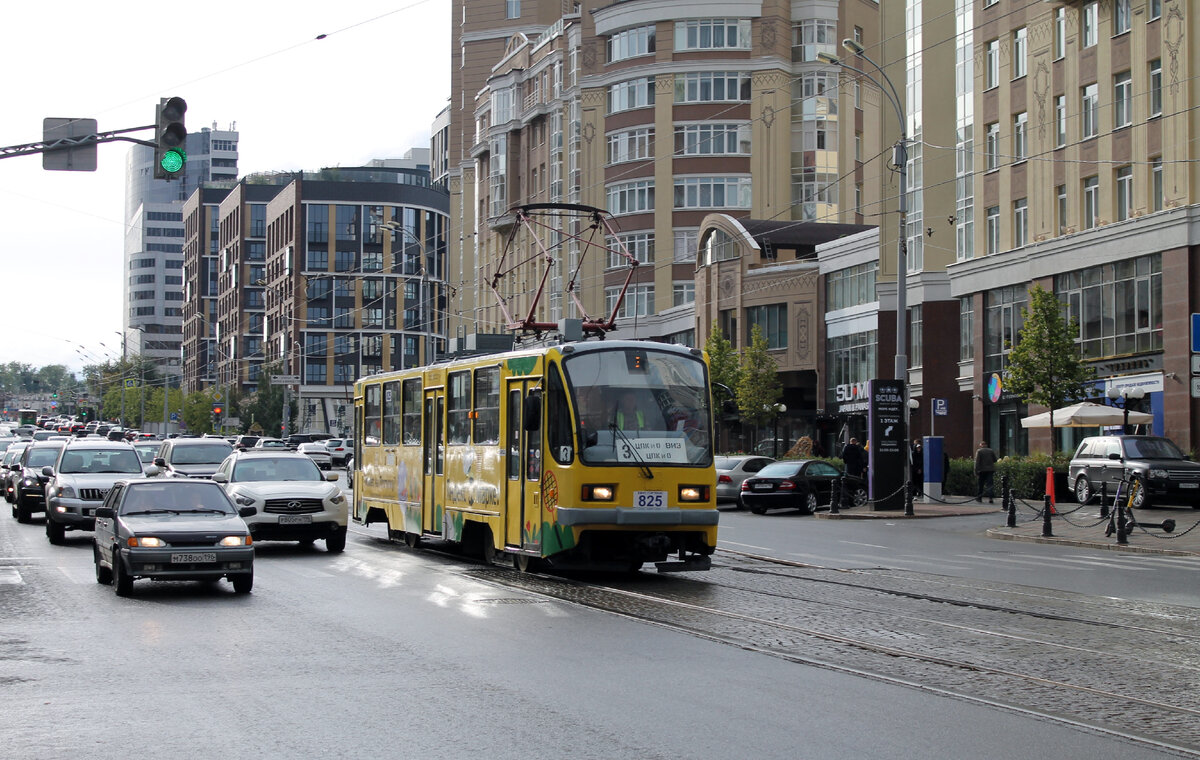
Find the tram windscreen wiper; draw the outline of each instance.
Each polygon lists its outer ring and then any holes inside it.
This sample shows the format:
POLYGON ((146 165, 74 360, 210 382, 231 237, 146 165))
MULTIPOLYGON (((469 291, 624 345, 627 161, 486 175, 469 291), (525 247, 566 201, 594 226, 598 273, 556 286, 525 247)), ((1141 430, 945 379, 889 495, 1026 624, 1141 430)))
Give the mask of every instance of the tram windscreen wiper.
POLYGON ((615 452, 615 442, 618 437, 625 444, 633 459, 638 463, 642 473, 648 479, 653 479, 654 475, 647 463, 640 455, 630 439, 620 428, 615 421, 611 423, 610 428, 614 435, 614 454, 615 452))

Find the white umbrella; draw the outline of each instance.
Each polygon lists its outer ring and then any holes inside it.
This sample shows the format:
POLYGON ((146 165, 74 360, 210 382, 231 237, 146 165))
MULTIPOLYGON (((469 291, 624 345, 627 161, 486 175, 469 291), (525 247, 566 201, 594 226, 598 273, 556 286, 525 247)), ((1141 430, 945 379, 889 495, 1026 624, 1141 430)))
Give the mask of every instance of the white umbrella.
MULTIPOLYGON (((1053 427, 1093 427, 1126 424, 1126 413, 1123 409, 1089 402, 1082 402, 1053 411, 1053 427)), ((1044 412, 1021 419, 1022 428, 1051 428, 1051 412, 1044 412)), ((1132 411, 1128 413, 1128 424, 1147 424, 1153 422, 1153 415, 1146 413, 1132 411)))

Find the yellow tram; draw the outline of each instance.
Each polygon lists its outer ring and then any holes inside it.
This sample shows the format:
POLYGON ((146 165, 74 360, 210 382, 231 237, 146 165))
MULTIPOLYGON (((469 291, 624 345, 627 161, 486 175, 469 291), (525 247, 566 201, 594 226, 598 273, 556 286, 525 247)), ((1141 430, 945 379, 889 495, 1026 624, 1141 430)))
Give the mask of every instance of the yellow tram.
POLYGON ((702 351, 686 347, 635 341, 593 341, 541 347, 454 360, 362 378, 355 384, 354 520, 361 524, 386 523, 390 535, 414 546, 425 536, 455 542, 490 559, 508 554, 521 571, 541 562, 554 568, 634 570, 654 561, 660 571, 707 570, 718 538, 708 365, 702 351))

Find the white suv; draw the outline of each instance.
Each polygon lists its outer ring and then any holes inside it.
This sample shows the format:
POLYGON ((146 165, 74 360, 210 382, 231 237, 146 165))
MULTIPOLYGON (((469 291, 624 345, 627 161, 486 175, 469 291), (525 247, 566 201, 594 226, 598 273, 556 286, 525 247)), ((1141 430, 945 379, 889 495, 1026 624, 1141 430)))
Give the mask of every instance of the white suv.
POLYGON ((236 451, 222 462, 213 478, 239 507, 256 507, 257 513, 245 519, 254 540, 295 540, 308 544, 317 539, 324 539, 327 551, 338 554, 345 549, 349 511, 348 501, 336 484, 338 473, 323 474, 311 458, 304 454, 277 449, 252 449, 243 451, 236 451))

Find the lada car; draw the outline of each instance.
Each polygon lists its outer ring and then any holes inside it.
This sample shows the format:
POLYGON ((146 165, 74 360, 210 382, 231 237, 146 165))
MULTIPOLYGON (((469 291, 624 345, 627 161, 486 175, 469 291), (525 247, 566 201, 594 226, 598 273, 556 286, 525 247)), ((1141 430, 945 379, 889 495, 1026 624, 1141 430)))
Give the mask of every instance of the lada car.
POLYGON ((1079 445, 1069 464, 1068 479, 1079 503, 1086 503, 1107 483, 1108 495, 1115 496, 1120 486, 1125 494, 1136 483, 1133 504, 1134 508, 1145 508, 1156 502, 1182 503, 1200 509, 1200 463, 1189 460, 1171 440, 1165 437, 1137 435, 1112 435, 1085 438, 1079 445))
POLYGON ((45 487, 46 510, 46 533, 50 544, 62 544, 66 530, 94 530, 94 510, 100 506, 112 486, 117 480, 134 478, 143 474, 143 468, 136 452, 128 444, 100 439, 78 439, 64 445, 55 467, 44 468, 44 472, 49 478, 45 487))
POLYGON ((18 464, 19 470, 14 472, 15 501, 18 521, 22 523, 30 522, 33 512, 40 512, 45 510, 45 485, 49 478, 43 469, 47 467, 53 468, 65 443, 60 441, 35 442, 25 449, 18 464))
POLYGON ((167 477, 210 478, 227 456, 233 451, 233 447, 222 438, 203 438, 193 439, 177 438, 163 441, 154 462, 167 477))
POLYGON ((93 554, 97 583, 112 583, 118 596, 132 595, 134 579, 215 581, 225 578, 231 581, 237 594, 249 593, 253 585, 253 542, 244 519, 254 513, 253 507, 237 508, 215 482, 197 479, 141 478, 117 481, 96 513, 93 554))
POLYGON ((252 450, 234 453, 225 460, 213 477, 237 505, 257 508, 257 513, 246 521, 255 540, 284 540, 310 543, 323 538, 328 552, 341 553, 346 544, 349 503, 336 483, 338 473, 323 474, 308 455, 284 450, 252 450))

